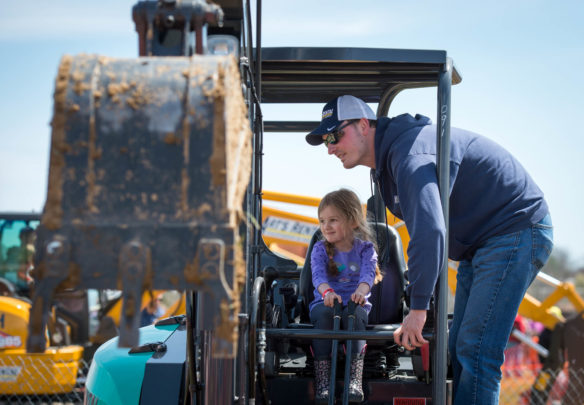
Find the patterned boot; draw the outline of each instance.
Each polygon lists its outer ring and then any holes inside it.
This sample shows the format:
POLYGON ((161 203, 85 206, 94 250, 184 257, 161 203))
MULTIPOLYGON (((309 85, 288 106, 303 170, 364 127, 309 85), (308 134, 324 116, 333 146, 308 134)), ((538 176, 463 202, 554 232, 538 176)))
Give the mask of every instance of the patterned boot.
POLYGON ((364 354, 359 354, 354 357, 351 361, 350 379, 349 390, 349 402, 356 403, 361 403, 364 399, 364 395, 362 385, 362 381, 364 361, 364 354))
POLYGON ((315 380, 315 404, 328 404, 329 393, 329 389, 331 361, 329 358, 325 360, 314 360, 315 380))

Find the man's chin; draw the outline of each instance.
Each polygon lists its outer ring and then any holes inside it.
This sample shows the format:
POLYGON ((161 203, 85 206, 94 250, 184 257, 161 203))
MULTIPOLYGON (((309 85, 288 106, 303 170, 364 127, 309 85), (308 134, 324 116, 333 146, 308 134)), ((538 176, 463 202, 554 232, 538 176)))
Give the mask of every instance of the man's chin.
POLYGON ((344 168, 347 169, 351 169, 355 167, 357 165, 353 162, 345 161, 342 162, 344 168))

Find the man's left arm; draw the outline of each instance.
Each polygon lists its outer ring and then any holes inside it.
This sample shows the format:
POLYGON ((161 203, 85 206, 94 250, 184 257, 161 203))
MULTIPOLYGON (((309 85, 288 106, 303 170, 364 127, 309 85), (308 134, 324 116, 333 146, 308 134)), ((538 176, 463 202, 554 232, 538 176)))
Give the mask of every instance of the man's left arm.
POLYGON ((410 350, 427 342, 422 336, 422 331, 426 318, 426 311, 429 307, 429 302, 433 292, 444 254, 445 228, 435 166, 426 155, 408 157, 400 167, 397 178, 398 191, 401 209, 410 235, 410 242, 408 248, 408 274, 410 302, 410 311, 404 319, 402 326, 394 333, 395 342, 410 350))

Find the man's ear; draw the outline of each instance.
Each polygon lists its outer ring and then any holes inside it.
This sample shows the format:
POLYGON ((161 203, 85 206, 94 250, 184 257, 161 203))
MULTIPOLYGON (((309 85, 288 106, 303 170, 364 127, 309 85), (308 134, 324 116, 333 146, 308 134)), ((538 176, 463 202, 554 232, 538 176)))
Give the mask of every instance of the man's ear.
POLYGON ((366 118, 361 118, 359 122, 357 124, 361 134, 366 135, 367 135, 369 128, 369 120, 366 118))

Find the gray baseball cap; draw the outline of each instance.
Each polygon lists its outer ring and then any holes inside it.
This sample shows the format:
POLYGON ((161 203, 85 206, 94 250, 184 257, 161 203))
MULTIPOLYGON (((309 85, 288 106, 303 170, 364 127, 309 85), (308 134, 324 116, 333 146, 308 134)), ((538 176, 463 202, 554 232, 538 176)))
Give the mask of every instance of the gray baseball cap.
POLYGON ((371 120, 378 120, 372 109, 362 100, 356 97, 349 95, 344 95, 335 98, 327 103, 322 110, 321 124, 306 136, 306 141, 311 145, 319 145, 323 143, 323 135, 333 132, 338 128, 343 121, 348 120, 364 118, 371 120))

